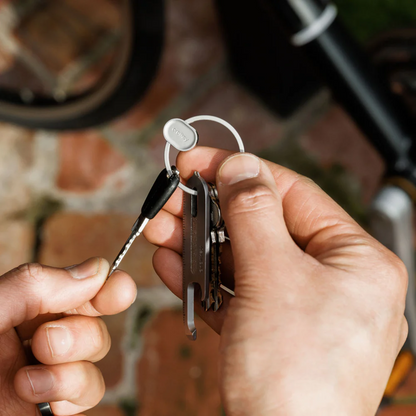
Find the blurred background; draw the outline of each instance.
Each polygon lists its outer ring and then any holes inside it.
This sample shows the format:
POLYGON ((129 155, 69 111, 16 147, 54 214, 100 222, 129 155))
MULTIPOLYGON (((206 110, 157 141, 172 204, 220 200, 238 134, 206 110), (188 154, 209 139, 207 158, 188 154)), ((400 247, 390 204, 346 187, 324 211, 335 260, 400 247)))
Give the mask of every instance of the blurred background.
MULTIPOLYGON (((147 80, 139 101, 128 112, 123 112, 123 102, 116 97, 114 111, 106 114, 97 127, 70 130, 71 124, 46 130, 24 127, 0 121, 0 273, 25 262, 36 261, 55 266, 68 266, 92 256, 103 256, 111 262, 128 236, 150 186, 163 164, 163 125, 169 118, 208 114, 224 118, 240 132, 248 151, 289 167, 312 178, 365 227, 368 204, 382 184, 384 168, 382 159, 342 109, 332 101, 328 90, 295 61, 286 67, 285 52, 273 56, 271 64, 290 72, 304 70, 307 82, 294 78, 287 82, 291 87, 272 97, 260 93, 238 69, 238 53, 227 30, 227 15, 217 13, 221 3, 213 0, 166 0, 164 4, 164 23, 143 15, 142 24, 149 33, 164 26, 160 61, 151 64, 152 50, 140 52, 145 59, 149 52, 149 79, 138 69, 133 75, 147 80)), ((121 266, 133 276, 139 288, 137 302, 126 312, 114 317, 104 317, 114 341, 109 355, 99 364, 107 383, 107 393, 99 407, 86 413, 90 416, 204 416, 223 415, 217 384, 217 358, 218 336, 198 321, 199 339, 193 343, 187 340, 183 332, 181 302, 165 289, 152 269, 153 246, 138 238, 121 266)), ((123 47, 125 25, 121 0, 0 0, 0 89, 15 93, 26 105, 42 99, 64 104, 74 95, 82 96, 95 89, 120 61, 119 54, 123 47)), ((337 0, 339 10, 347 25, 376 63, 402 58, 403 50, 383 49, 393 33, 410 33, 416 22, 416 7, 411 0, 337 0)), ((416 371, 398 391, 391 405, 379 412, 383 416, 415 415, 416 371)), ((398 74, 393 70, 386 81, 395 93, 403 98, 411 110, 415 110, 416 70, 398 74)), ((236 149, 233 137, 222 127, 209 123, 197 123, 201 144, 236 149)), ((411 52, 416 56, 416 41, 411 52)), ((28 125, 37 125, 35 117, 28 125)))

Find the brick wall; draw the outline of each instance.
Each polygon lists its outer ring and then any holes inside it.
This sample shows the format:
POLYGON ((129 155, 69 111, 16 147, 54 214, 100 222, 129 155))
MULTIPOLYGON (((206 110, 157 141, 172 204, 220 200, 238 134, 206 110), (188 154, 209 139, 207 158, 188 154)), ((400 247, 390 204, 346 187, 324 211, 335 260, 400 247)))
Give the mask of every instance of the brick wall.
MULTIPOLYGON (((223 117, 234 125, 242 136, 248 150, 293 168, 312 177, 359 219, 364 218, 366 205, 377 190, 383 170, 382 162, 341 109, 330 103, 327 92, 322 92, 290 119, 280 120, 233 80, 227 69, 225 52, 212 0, 166 0, 166 42, 160 66, 154 81, 143 100, 127 114, 108 125, 86 131, 61 133, 29 130, 3 123, 0 128, 0 272, 28 261, 37 261, 56 266, 67 266, 91 256, 104 256, 111 262, 125 240, 138 213, 149 186, 162 167, 163 138, 161 132, 164 123, 171 117, 184 117, 206 113, 223 117)), ((138 300, 126 313, 105 319, 113 338, 113 345, 108 357, 98 364, 106 379, 107 393, 99 409, 88 412, 88 416, 149 416, 222 415, 216 369, 218 336, 198 321, 200 340, 195 343, 188 342, 183 333, 180 302, 160 283, 151 266, 153 248, 142 238, 136 241, 123 263, 123 268, 133 276, 139 288, 138 300)), ((79 91, 94 83, 112 63, 113 51, 119 40, 121 0, 81 0, 4 1, 0 2, 0 86, 58 95, 65 91, 79 91)), ((202 144, 234 148, 231 136, 222 127, 202 123, 198 128, 202 144)))

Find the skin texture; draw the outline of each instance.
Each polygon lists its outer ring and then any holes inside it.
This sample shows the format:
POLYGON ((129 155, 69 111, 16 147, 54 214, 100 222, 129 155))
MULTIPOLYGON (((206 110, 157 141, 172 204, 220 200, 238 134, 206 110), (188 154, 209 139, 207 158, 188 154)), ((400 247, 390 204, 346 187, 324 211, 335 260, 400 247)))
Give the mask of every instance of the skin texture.
POLYGON ((0 416, 39 416, 36 403, 51 402, 53 413, 58 416, 78 415, 82 412, 95 406, 102 398, 105 387, 101 373, 92 363, 102 359, 108 352, 111 342, 106 326, 99 316, 119 313, 128 308, 135 299, 137 291, 135 283, 126 273, 117 270, 104 285, 110 265, 104 259, 92 258, 81 264, 67 269, 60 269, 34 264, 23 265, 0 277, 0 416), (34 356, 40 364, 30 365, 34 356), (35 383, 43 378, 43 384, 35 383))
MULTIPOLYGON (((247 155, 230 156, 229 152, 199 147, 190 152, 180 154, 177 165, 182 177, 189 178, 197 169, 204 179, 217 184, 223 217, 232 243, 224 247, 222 276, 225 284, 235 289, 235 298, 225 295, 225 303, 218 313, 198 311, 200 315, 221 337, 219 372, 221 393, 227 416, 280 416, 323 415, 374 416, 395 360, 407 336, 407 325, 404 315, 407 275, 404 265, 397 257, 374 239, 312 181, 278 165, 247 155)), ((154 256, 154 267, 163 281, 176 295, 181 296, 182 262, 182 192, 177 191, 162 211, 145 229, 145 237, 159 247, 154 256)))

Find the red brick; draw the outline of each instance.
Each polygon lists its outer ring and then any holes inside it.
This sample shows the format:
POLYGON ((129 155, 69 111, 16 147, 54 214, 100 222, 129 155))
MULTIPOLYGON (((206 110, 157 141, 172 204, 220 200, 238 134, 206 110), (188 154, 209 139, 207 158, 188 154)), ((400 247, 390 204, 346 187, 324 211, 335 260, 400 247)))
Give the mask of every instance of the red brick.
POLYGON ((102 186, 107 178, 125 165, 127 160, 95 131, 90 130, 77 133, 65 133, 60 136, 60 168, 57 180, 58 187, 64 190, 74 192, 84 192, 96 190, 102 186))
POLYGON ((167 28, 167 64, 172 68, 175 79, 179 86, 184 87, 188 86, 197 77, 203 73, 216 62, 225 55, 215 7, 215 2, 212 0, 199 0, 191 2, 184 0, 171 0, 167 2, 167 19, 168 23, 167 28))
POLYGON ((165 65, 162 65, 155 79, 151 84, 147 92, 137 105, 136 105, 127 113, 112 123, 112 127, 118 132, 127 132, 138 129, 151 122, 175 95, 179 92, 179 88, 173 81, 171 77, 169 68, 165 65))
MULTIPOLYGON (((281 121, 267 109, 256 99, 233 81, 228 80, 219 84, 200 100, 193 105, 185 114, 178 114, 177 117, 184 118, 202 114, 207 114, 217 116, 226 120, 238 131, 242 138, 248 152, 258 152, 276 144, 281 134, 281 121)), ((224 126, 211 122, 196 122, 194 126, 199 134, 199 145, 208 146, 238 151, 238 146, 233 136, 224 126)), ((152 141, 151 150, 157 163, 162 163, 165 141, 161 131, 152 141)))
POLYGON ((157 115, 172 99, 176 95, 192 85, 195 80, 217 63, 225 56, 213 0, 199 0, 190 2, 186 0, 167 0, 166 5, 166 28, 165 41, 161 63, 157 76, 143 100, 128 114, 113 124, 118 131, 127 131, 137 129, 152 121, 157 115))
POLYGON ((24 263, 32 261, 33 259, 34 229, 31 223, 21 220, 8 220, 0 224, 0 275, 24 263))
POLYGON ((124 312, 117 315, 103 317, 110 334, 112 343, 110 351, 104 359, 96 363, 97 367, 101 370, 105 381, 106 388, 109 389, 115 387, 120 382, 122 375, 124 361, 124 357, 122 348, 122 344, 125 334, 125 321, 127 312, 124 312))
POLYGON ((301 143, 306 150, 317 157, 320 164, 330 166, 334 164, 338 164, 342 166, 356 177, 362 185, 363 197, 364 202, 369 202, 372 197, 377 190, 384 170, 384 166, 381 158, 376 151, 358 129, 353 122, 341 108, 334 106, 303 138, 301 143))
POLYGON ((118 407, 114 406, 96 406, 98 407, 83 413, 87 416, 125 416, 125 415, 118 407))
MULTIPOLYGON (((45 224, 42 236, 42 243, 39 256, 42 263, 58 267, 63 267, 81 262, 90 257, 101 256, 107 259, 111 264, 129 235, 136 216, 116 214, 87 215, 75 213, 60 212, 48 219, 45 224)), ((161 284, 152 267, 152 256, 155 248, 142 237, 138 237, 134 243, 121 264, 121 268, 129 273, 140 287, 148 287, 161 284)))
POLYGON ((0 49, 0 74, 4 72, 10 68, 11 67, 14 60, 13 56, 4 50, 0 49))
POLYGON ((390 406, 383 409, 376 415, 378 416, 412 416, 416 415, 416 405, 405 405, 401 406, 390 406))
POLYGON ((172 416, 181 416, 192 415, 205 416, 220 415, 220 401, 217 376, 219 336, 216 334, 199 319, 197 318, 198 338, 196 342, 189 341, 184 334, 181 311, 166 310, 160 313, 144 331, 144 348, 143 355, 139 363, 137 376, 139 388, 138 394, 140 406, 139 416, 167 415, 172 416))
POLYGON ((33 132, 28 130, 6 124, 0 123, 0 176, 1 180, 0 193, 0 198, 1 202, 0 209, 0 215, 13 215, 28 208, 31 200, 31 194, 29 185, 27 181, 28 177, 28 172, 33 163, 33 132))
POLYGON ((401 397, 412 396, 416 396, 416 369, 413 369, 413 370, 406 379, 402 386, 400 387, 396 393, 396 397, 401 398, 401 397))

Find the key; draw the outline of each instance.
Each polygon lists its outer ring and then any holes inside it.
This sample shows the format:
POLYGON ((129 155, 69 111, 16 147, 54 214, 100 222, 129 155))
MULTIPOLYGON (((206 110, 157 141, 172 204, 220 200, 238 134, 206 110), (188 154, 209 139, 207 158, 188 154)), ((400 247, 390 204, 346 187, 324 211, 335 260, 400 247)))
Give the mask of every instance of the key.
POLYGON ((198 172, 196 172, 187 182, 188 187, 197 191, 197 195, 184 194, 183 217, 183 314, 186 334, 190 340, 196 340, 197 332, 195 325, 194 312, 194 301, 196 288, 199 287, 201 295, 201 302, 205 308, 210 308, 209 285, 209 277, 211 273, 211 247, 210 206, 211 200, 209 194, 209 189, 208 185, 198 172))
POLYGON ((118 267, 136 238, 140 235, 150 220, 154 218, 163 207, 177 188, 180 181, 179 173, 173 165, 172 167, 173 175, 169 176, 165 168, 161 173, 160 173, 152 187, 142 207, 140 215, 134 224, 130 235, 123 247, 111 266, 107 279, 111 276, 118 267))
POLYGON ((196 289, 199 289, 201 296, 200 300, 202 307, 206 310, 212 309, 217 312, 222 303, 220 268, 221 245, 225 240, 224 224, 218 202, 218 197, 215 186, 208 183, 196 172, 188 182, 187 186, 197 191, 197 196, 184 194, 183 233, 184 238, 183 245, 183 314, 186 334, 191 340, 195 340, 197 336, 194 317, 194 302, 196 289))
POLYGON ((211 266, 210 289, 210 294, 212 306, 215 312, 219 309, 222 303, 222 294, 219 290, 222 285, 221 280, 221 269, 220 271, 221 261, 220 259, 222 248, 221 244, 225 242, 225 228, 219 204, 217 188, 213 184, 209 184, 209 193, 211 200, 211 211, 210 215, 211 229, 211 266))

